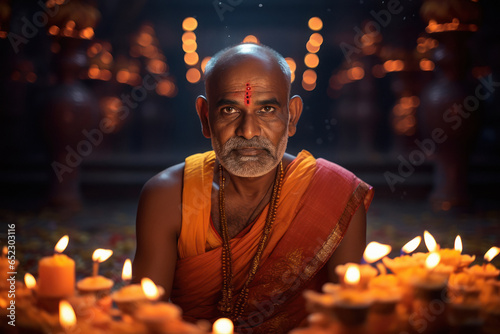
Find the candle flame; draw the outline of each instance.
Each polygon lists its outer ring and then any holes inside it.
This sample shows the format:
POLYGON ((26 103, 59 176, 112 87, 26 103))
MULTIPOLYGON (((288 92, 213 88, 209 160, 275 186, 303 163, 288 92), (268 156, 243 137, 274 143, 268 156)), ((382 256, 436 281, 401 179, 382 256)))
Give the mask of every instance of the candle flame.
POLYGON ((234 328, 233 324, 231 320, 227 318, 221 318, 214 322, 213 327, 213 333, 216 334, 232 334, 234 328))
POLYGON ((360 280, 360 271, 358 265, 349 265, 347 269, 345 274, 344 281, 348 284, 352 285, 356 285, 360 280))
POLYGON ((2 256, 6 257, 8 252, 8 250, 7 246, 3 246, 2 251, 2 256))
POLYGON ((157 287, 155 284, 151 279, 147 278, 142 278, 141 283, 141 285, 143 292, 149 300, 154 300, 158 299, 159 295, 159 292, 157 287))
POLYGON ((485 253, 484 258, 487 262, 491 262, 495 256, 496 257, 500 252, 500 248, 498 247, 492 247, 485 253))
POLYGON ((421 241, 421 236, 417 236, 408 242, 402 247, 402 251, 406 253, 411 253, 420 245, 421 241))
POLYGON ((66 248, 69 242, 69 238, 68 235, 64 235, 57 243, 54 249, 58 253, 62 253, 66 248))
POLYGON ((441 256, 436 252, 431 252, 427 257, 425 261, 425 267, 428 269, 434 269, 439 263, 441 259, 441 256))
POLYGON ((95 250, 92 256, 92 260, 95 262, 97 262, 101 263, 107 260, 113 253, 113 251, 108 249, 100 249, 100 248, 95 250))
POLYGON ((363 256, 364 260, 368 263, 373 263, 379 260, 384 257, 390 253, 392 249, 391 246, 383 244, 376 242, 370 242, 366 247, 363 256))
POLYGON ((122 280, 126 281, 127 280, 131 280, 132 274, 132 268, 131 261, 130 259, 126 259, 123 266, 122 275, 122 280))
POLYGON ((460 252, 461 253, 462 253, 463 247, 462 241, 460 235, 457 235, 456 239, 455 237, 454 248, 454 249, 460 252))
POLYGON ((67 301, 63 300, 61 300, 59 304, 59 321, 61 326, 66 330, 70 330, 76 323, 76 316, 74 311, 71 305, 67 301))
POLYGON ((437 244, 434 238, 428 231, 424 231, 424 241, 427 248, 429 252, 433 252, 439 249, 437 244))
POLYGON ((24 277, 24 281, 27 288, 31 290, 32 289, 36 287, 36 280, 32 274, 28 273, 26 273, 24 277))

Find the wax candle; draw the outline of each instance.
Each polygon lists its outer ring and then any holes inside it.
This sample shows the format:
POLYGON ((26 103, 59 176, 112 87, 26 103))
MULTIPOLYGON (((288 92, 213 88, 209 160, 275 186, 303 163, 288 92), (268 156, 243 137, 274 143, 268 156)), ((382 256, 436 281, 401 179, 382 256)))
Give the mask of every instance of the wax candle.
POLYGON ((174 323, 179 322, 181 317, 181 309, 177 306, 171 303, 160 302, 153 304, 147 303, 140 305, 134 313, 135 318, 140 321, 144 323, 151 333, 159 333, 168 332, 168 325, 174 323))
POLYGON ((494 278, 500 275, 500 271, 494 265, 490 263, 493 259, 495 257, 500 253, 500 247, 492 247, 484 254, 484 261, 483 265, 475 265, 469 268, 465 268, 464 271, 481 278, 494 278))
POLYGON ((374 277, 378 274, 377 270, 371 266, 367 264, 359 265, 355 263, 347 263, 344 265, 339 265, 334 269, 339 278, 340 284, 345 284, 346 273, 349 268, 356 267, 358 270, 360 275, 359 280, 356 285, 359 289, 363 289, 367 287, 369 280, 374 277))
POLYGON ((412 312, 412 316, 415 321, 411 322, 412 329, 417 332, 424 333, 444 333, 447 327, 447 311, 436 313, 433 321, 425 320, 428 315, 428 311, 435 302, 446 306, 445 300, 443 300, 446 296, 446 291, 447 275, 442 274, 435 271, 440 261, 440 256, 438 251, 432 251, 427 257, 425 263, 425 270, 418 273, 412 277, 410 281, 414 288, 412 304, 411 308, 412 312), (427 321, 427 326, 422 326, 422 321, 427 321))
POLYGON ((156 286, 151 280, 147 278, 143 278, 140 284, 133 284, 127 285, 116 291, 111 295, 112 300, 113 300, 121 311, 125 313, 133 313, 137 308, 139 306, 149 301, 153 301, 159 299, 164 293, 164 289, 160 286, 156 286))
POLYGON ((93 264, 93 276, 97 276, 98 274, 99 264, 107 260, 113 253, 113 251, 108 249, 100 249, 100 248, 95 250, 92 256, 93 264))
POLYGON ((55 248, 56 253, 52 256, 44 257, 39 261, 38 276, 38 286, 37 293, 39 297, 61 298, 70 296, 74 294, 75 278, 75 261, 64 254, 61 254, 67 246, 69 239, 67 235, 60 239, 55 248))

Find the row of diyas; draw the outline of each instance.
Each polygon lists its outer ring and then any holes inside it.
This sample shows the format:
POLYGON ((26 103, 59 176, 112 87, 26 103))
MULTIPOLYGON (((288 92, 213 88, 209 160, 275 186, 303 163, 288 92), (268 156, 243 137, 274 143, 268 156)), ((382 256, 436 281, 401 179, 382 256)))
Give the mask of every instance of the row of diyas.
POLYGON ((440 247, 430 233, 424 231, 424 239, 428 252, 415 252, 422 240, 420 236, 407 243, 402 249, 400 256, 392 259, 386 256, 393 250, 390 246, 372 242, 366 247, 361 265, 351 263, 334 268, 339 278, 339 284, 326 283, 321 294, 310 290, 305 293, 306 303, 310 314, 307 328, 293 330, 291 334, 322 333, 440 333, 498 333, 500 326, 500 281, 496 280, 500 272, 490 261, 500 252, 499 247, 491 247, 485 254, 483 263, 470 266, 476 258, 462 253, 462 242, 459 235, 455 240, 455 247, 451 249, 440 247))
MULTIPOLYGON (((154 284, 150 278, 143 278, 140 284, 130 284, 132 273, 131 261, 127 259, 123 266, 122 274, 123 286, 113 291, 114 281, 98 274, 99 264, 105 261, 114 253, 109 249, 96 249, 92 255, 93 264, 92 276, 86 277, 75 283, 75 261, 63 253, 69 241, 68 236, 63 236, 56 245, 54 254, 40 259, 38 269, 38 280, 28 272, 24 277, 24 284, 15 281, 15 297, 9 296, 8 289, 0 286, 0 317, 11 301, 15 299, 15 310, 16 326, 21 332, 38 333, 170 333, 233 334, 233 323, 228 319, 222 318, 215 322, 212 329, 210 323, 202 321, 195 325, 182 321, 182 311, 178 306, 159 300, 164 293, 163 288, 154 284), (115 302, 116 308, 112 307, 115 302)), ((4 255, 0 260, 1 272, 7 272, 7 259, 4 255)))

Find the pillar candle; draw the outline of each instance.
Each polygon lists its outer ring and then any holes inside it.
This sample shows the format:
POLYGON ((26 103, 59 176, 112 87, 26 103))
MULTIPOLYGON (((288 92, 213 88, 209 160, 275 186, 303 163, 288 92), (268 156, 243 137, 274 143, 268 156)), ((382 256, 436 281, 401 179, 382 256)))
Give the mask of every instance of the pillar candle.
POLYGON ((52 256, 44 257, 39 261, 38 282, 38 286, 37 293, 39 297, 50 297, 57 298, 70 296, 74 294, 75 278, 75 262, 65 254, 55 254, 52 256))

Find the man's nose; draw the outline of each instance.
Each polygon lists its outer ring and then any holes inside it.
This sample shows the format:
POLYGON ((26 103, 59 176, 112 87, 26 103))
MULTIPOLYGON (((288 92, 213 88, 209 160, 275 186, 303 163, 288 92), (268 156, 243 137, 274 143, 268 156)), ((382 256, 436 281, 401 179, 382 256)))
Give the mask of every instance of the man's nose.
POLYGON ((243 113, 240 118, 238 126, 236 130, 236 135, 243 137, 246 139, 250 139, 257 136, 261 136, 261 129, 258 118, 256 115, 249 113, 243 113))

